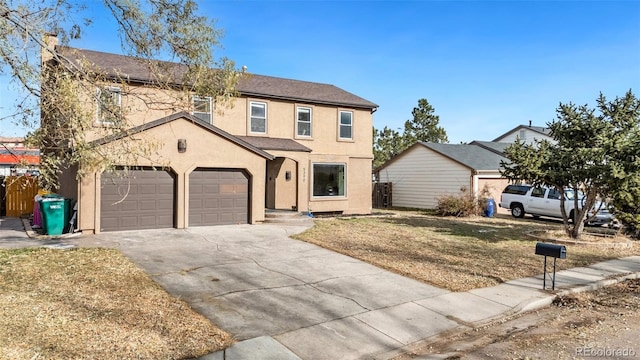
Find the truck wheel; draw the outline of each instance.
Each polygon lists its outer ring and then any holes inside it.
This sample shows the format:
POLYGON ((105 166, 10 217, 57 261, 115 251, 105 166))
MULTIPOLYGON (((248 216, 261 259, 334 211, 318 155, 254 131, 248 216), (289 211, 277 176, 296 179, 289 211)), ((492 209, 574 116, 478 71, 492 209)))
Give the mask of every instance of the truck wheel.
POLYGON ((575 216, 574 210, 571 210, 569 215, 568 222, 570 223, 574 223, 574 214, 575 216))
POLYGON ((523 206, 520 204, 513 204, 511 208, 511 213, 513 217, 520 218, 524 217, 525 214, 523 206))

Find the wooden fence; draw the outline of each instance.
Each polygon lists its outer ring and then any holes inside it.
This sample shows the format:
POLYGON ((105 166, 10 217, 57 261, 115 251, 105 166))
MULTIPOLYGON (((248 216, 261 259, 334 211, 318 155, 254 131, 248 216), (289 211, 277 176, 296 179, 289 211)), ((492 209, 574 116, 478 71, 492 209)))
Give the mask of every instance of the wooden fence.
POLYGON ((392 207, 392 183, 390 182, 380 183, 382 182, 374 182, 372 188, 372 206, 375 208, 388 208, 392 207))
POLYGON ((34 202, 34 198, 37 194, 39 189, 37 178, 24 176, 9 176, 4 178, 4 196, 2 200, 5 202, 6 216, 14 217, 18 217, 22 215, 33 213, 34 202))

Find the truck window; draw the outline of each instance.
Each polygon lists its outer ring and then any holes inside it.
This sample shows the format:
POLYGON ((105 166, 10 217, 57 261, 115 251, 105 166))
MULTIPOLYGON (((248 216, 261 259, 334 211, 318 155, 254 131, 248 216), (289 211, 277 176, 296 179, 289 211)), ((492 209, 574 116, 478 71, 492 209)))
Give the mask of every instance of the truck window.
POLYGON ((560 192, 555 189, 550 189, 548 194, 547 197, 549 199, 554 199, 559 200, 560 198, 560 192))
POLYGON ((508 185, 503 192, 509 194, 525 195, 531 187, 532 186, 520 185, 508 185))
POLYGON ((534 197, 543 198, 545 193, 545 189, 543 188, 534 188, 532 191, 531 196, 534 197))

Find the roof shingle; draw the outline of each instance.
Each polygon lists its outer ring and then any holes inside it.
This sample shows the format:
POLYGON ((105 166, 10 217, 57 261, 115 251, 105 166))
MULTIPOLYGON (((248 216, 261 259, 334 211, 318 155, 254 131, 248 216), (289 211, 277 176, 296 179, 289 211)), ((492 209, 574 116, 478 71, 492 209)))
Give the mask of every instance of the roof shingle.
POLYGON ((308 152, 312 150, 295 141, 291 139, 250 136, 237 136, 237 138, 241 139, 257 148, 264 150, 276 150, 291 151, 308 152))
POLYGON ((464 144, 452 144, 430 143, 420 142, 420 144, 451 159, 460 163, 476 171, 485 170, 497 170, 501 168, 501 160, 506 162, 509 160, 495 152, 476 145, 464 144))
MULTIPOLYGON (((249 74, 238 83, 236 90, 242 95, 319 104, 349 107, 374 110, 378 105, 333 85, 253 74, 249 74)), ((79 49, 61 46, 56 46, 56 51, 73 62, 80 63, 85 61, 89 64, 106 73, 107 76, 116 77, 132 82, 149 83, 153 82, 152 73, 149 69, 149 63, 134 57, 96 51, 79 49)), ((174 79, 181 79, 186 70, 186 65, 175 63, 158 61, 157 64, 162 64, 164 73, 174 79)))

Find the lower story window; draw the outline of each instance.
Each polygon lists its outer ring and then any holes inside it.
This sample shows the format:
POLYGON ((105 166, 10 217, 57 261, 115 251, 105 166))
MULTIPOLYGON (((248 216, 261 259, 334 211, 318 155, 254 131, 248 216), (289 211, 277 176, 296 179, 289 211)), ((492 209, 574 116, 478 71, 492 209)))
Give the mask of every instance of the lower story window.
POLYGON ((345 196, 346 192, 346 164, 325 163, 320 164, 313 164, 313 197, 345 196))

